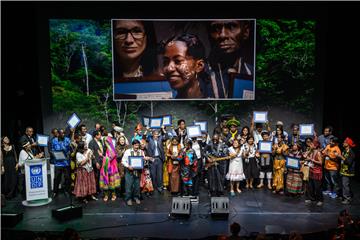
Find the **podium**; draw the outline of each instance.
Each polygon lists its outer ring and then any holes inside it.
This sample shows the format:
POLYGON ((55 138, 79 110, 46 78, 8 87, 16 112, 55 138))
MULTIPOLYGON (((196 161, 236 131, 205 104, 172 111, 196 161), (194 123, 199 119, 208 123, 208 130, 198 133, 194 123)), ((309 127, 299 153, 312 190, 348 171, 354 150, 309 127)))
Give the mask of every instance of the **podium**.
POLYGON ((48 195, 48 189, 47 166, 47 160, 50 158, 40 158, 42 159, 34 158, 36 159, 26 160, 25 163, 25 175, 26 195, 26 199, 21 203, 25 206, 33 207, 38 206, 42 206, 50 203, 52 200, 48 195))

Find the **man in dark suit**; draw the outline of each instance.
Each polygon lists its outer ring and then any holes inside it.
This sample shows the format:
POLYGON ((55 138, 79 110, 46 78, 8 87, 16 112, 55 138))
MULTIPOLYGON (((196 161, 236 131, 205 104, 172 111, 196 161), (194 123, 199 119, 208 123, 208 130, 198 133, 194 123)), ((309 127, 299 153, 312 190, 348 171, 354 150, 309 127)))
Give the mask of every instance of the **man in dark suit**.
POLYGON ((93 160, 92 164, 94 169, 96 184, 97 193, 100 193, 100 189, 99 182, 101 165, 102 165, 103 156, 105 155, 105 150, 106 152, 105 146, 102 140, 102 136, 100 131, 99 130, 95 130, 93 133, 93 139, 90 141, 89 146, 89 150, 90 148, 93 152, 95 157, 93 160))
POLYGON ((36 141, 33 136, 34 132, 33 128, 31 127, 27 127, 25 131, 25 134, 20 138, 19 143, 20 148, 18 149, 22 149, 22 144, 25 142, 30 142, 31 146, 32 153, 35 155, 40 153, 41 152, 42 152, 40 148, 37 144, 36 141))
POLYGON ((165 131, 163 126, 161 130, 161 131, 163 135, 160 135, 159 131, 155 130, 153 131, 151 136, 148 136, 148 153, 151 158, 152 156, 152 160, 150 164, 150 170, 153 186, 161 193, 163 190, 163 161, 165 160, 165 156, 164 152, 163 143, 166 139, 166 135, 164 138, 165 131))

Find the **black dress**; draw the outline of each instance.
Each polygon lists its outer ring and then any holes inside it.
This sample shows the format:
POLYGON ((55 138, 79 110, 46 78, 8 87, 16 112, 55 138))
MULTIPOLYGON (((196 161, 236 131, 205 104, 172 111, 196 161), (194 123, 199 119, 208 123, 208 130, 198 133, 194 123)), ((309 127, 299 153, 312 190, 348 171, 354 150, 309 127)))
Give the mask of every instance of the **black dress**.
POLYGON ((4 185, 3 183, 4 188, 3 189, 5 194, 7 198, 11 198, 15 197, 16 192, 17 180, 17 172, 15 168, 16 166, 16 159, 15 154, 16 154, 14 146, 13 145, 11 151, 6 151, 2 148, 3 159, 4 171, 5 169, 4 176, 4 185))

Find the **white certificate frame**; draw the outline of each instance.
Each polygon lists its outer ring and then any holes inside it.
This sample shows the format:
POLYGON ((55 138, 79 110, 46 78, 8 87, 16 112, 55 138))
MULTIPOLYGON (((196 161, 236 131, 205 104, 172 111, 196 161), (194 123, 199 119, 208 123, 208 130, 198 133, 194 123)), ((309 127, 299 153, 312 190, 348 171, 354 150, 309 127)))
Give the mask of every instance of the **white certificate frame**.
POLYGON ((202 134, 201 130, 200 125, 194 125, 192 126, 187 126, 187 135, 189 138, 200 137, 202 136, 202 134))
POLYGON ((258 144, 259 146, 258 151, 261 153, 272 153, 272 143, 273 145, 272 141, 259 141, 258 144))
POLYGON ((129 165, 134 169, 143 169, 144 165, 144 157, 140 156, 130 156, 128 157, 129 165))
POLYGON ((299 132, 300 136, 313 136, 314 134, 314 124, 300 124, 299 127, 299 132))
POLYGON ((194 121, 193 124, 195 125, 199 125, 202 132, 208 132, 208 122, 206 121, 194 121))
POLYGON ((266 123, 268 120, 268 112, 266 111, 254 111, 253 114, 254 123, 266 123), (263 116, 265 117, 262 117, 263 116))
POLYGON ((300 169, 300 160, 301 160, 300 158, 292 157, 287 156, 286 159, 286 167, 289 168, 296 169, 300 169))
POLYGON ((70 117, 67 122, 67 123, 70 127, 71 128, 75 128, 80 124, 81 120, 75 112, 70 116, 70 117))
POLYGON ((150 118, 149 127, 152 129, 160 129, 162 127, 162 123, 163 119, 162 117, 157 117, 155 118, 150 118))
POLYGON ((67 159, 63 151, 53 151, 52 153, 56 161, 60 161, 67 160, 67 159))
POLYGON ((145 125, 145 127, 149 126, 150 120, 151 117, 147 116, 142 116, 142 123, 144 127, 145 125))
POLYGON ((48 145, 49 140, 49 136, 47 135, 37 134, 36 137, 36 141, 38 146, 45 147, 49 146, 48 145))
POLYGON ((164 114, 163 119, 162 125, 165 126, 172 126, 172 115, 165 115, 164 114))

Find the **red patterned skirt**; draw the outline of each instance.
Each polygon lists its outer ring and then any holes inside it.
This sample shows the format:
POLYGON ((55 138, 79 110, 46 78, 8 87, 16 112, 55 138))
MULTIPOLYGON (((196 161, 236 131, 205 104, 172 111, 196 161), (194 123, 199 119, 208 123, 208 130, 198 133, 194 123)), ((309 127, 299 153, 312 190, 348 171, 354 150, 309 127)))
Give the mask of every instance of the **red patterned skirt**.
POLYGON ((290 193, 298 194, 302 192, 302 173, 297 171, 289 171, 287 175, 286 182, 287 191, 290 193))
POLYGON ((94 171, 88 172, 83 168, 78 168, 77 171, 75 186, 73 193, 74 193, 76 197, 85 197, 96 193, 96 185, 94 171))

